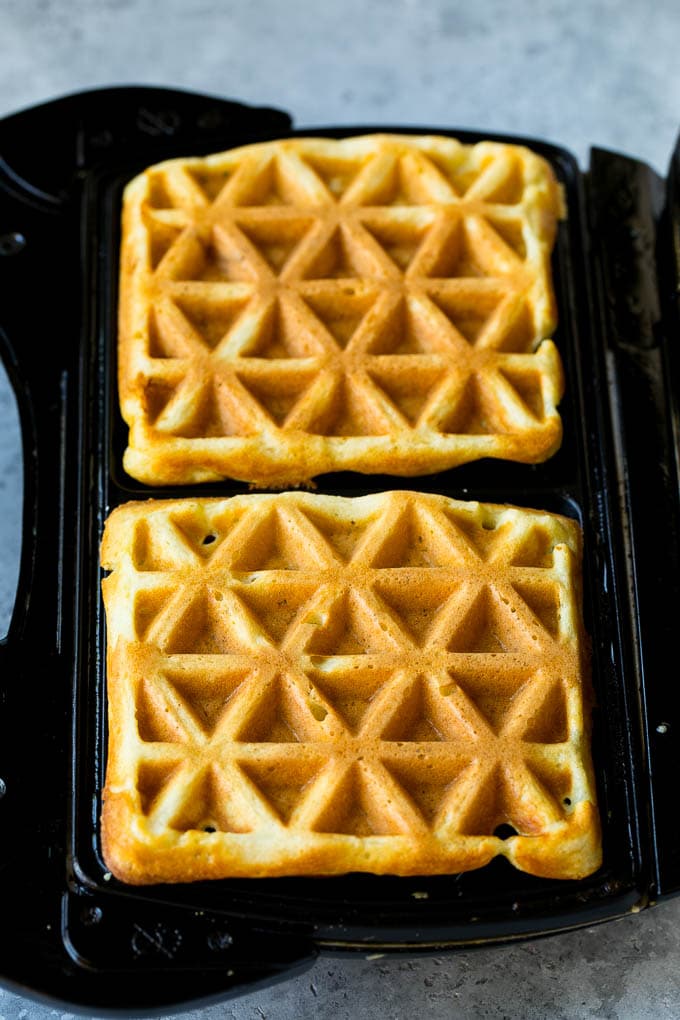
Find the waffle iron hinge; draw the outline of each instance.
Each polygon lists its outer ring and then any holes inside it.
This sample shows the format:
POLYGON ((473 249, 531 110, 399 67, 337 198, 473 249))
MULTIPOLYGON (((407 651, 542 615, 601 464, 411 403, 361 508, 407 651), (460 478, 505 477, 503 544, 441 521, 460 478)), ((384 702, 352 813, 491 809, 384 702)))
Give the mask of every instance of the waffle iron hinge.
POLYGON ((630 753, 642 763, 636 790, 637 812, 650 857, 649 892, 652 899, 680 891, 680 824, 673 781, 679 767, 680 701, 677 684, 669 681, 669 663, 673 661, 680 596, 680 549, 677 465, 677 389, 670 385, 670 370, 676 362, 677 329, 667 297, 672 250, 669 226, 671 212, 664 181, 647 165, 621 155, 594 148, 588 178, 590 233, 601 345, 601 403, 608 408, 600 441, 608 450, 603 462, 614 464, 614 476, 604 488, 606 514, 601 524, 619 531, 612 542, 612 592, 619 621, 619 642, 614 667, 623 686, 635 732, 630 734, 630 753))

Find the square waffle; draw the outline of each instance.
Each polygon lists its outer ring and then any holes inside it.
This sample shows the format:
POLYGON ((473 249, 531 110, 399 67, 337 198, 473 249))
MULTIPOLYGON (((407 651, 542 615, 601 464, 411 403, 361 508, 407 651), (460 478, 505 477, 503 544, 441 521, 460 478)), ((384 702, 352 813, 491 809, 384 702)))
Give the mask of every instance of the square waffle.
POLYGON ((601 850, 589 747, 588 652, 581 616, 581 533, 575 521, 547 513, 400 491, 350 498, 293 493, 130 503, 112 512, 101 545, 108 638, 109 747, 102 830, 105 861, 113 873, 128 883, 174 882, 233 876, 326 875, 357 871, 402 875, 452 873, 477 868, 501 854, 522 870, 547 877, 579 878, 598 869, 601 850))
POLYGON ((557 407, 563 391, 561 361, 550 336, 556 317, 550 274, 550 255, 563 205, 562 193, 547 162, 523 147, 486 142, 469 147, 445 137, 376 135, 339 140, 299 138, 252 145, 205 158, 172 160, 152 167, 129 183, 124 198, 119 311, 119 394, 130 439, 123 463, 128 474, 149 485, 202 482, 228 477, 278 488, 306 483, 321 473, 342 470, 410 476, 434 472, 485 456, 536 463, 556 452, 563 434, 557 407))

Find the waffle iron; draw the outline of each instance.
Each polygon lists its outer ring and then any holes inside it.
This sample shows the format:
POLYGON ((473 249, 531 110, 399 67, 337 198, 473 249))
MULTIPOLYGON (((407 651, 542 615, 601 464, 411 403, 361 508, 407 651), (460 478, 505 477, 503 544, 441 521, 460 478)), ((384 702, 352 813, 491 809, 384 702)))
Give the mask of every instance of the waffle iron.
POLYGON ((240 994, 309 968, 320 953, 437 953, 567 930, 637 912, 680 891, 680 817, 672 790, 679 759, 680 694, 670 666, 680 603, 679 494, 680 144, 664 179, 634 158, 593 148, 585 173, 569 152, 539 140, 471 133, 446 126, 327 128, 298 132, 286 112, 168 89, 125 87, 76 93, 0 120, 0 352, 17 399, 23 439, 24 491, 21 567, 13 618, 0 652, 0 982, 14 991, 96 1015, 157 1015, 240 994), (261 879, 129 888, 106 872, 97 830, 106 756, 105 637, 97 551, 104 519, 114 507, 128 500, 246 492, 238 482, 150 490, 126 475, 121 465, 127 432, 118 412, 115 363, 120 196, 127 181, 150 163, 293 134, 343 136, 379 130, 450 135, 470 143, 486 138, 529 145, 549 161, 566 191, 569 216, 560 227, 552 264, 560 319, 555 339, 565 363, 564 443, 557 455, 541 466, 485 461, 417 479, 340 474, 318 478, 319 492, 349 496, 400 487, 560 512, 579 519, 585 532, 585 619, 592 641, 595 695, 593 749, 603 830, 604 866, 585 880, 560 882, 522 874, 498 858, 479 872, 422 878, 356 875, 328 878, 261 879))

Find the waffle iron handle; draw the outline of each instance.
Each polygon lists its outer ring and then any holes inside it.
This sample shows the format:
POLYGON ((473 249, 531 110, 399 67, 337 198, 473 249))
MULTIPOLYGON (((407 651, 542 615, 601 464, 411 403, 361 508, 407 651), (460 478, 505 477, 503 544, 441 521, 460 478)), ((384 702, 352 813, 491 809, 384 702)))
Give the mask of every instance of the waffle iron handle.
MULTIPOLYGON (((83 397, 97 351, 91 335, 92 282, 83 274, 82 245, 97 248, 83 215, 90 182, 111 169, 134 171, 183 151, 200 153, 286 134, 291 128, 289 115, 274 109, 258 109, 208 96, 167 89, 126 87, 78 93, 0 119, 0 354, 17 401, 24 459, 22 548, 18 586, 9 632, 0 645, 0 896, 3 904, 0 939, 9 945, 18 931, 36 943, 22 958, 31 962, 33 976, 20 977, 21 958, 2 953, 0 981, 35 988, 50 962, 64 958, 60 918, 67 863, 71 747, 76 710, 73 698, 73 665, 79 645, 80 598, 74 521, 78 513, 89 514, 89 491, 97 466, 78 464, 83 397), (26 913, 26 887, 37 890, 34 913, 26 913)), ((96 557, 97 535, 92 530, 91 554, 96 557)))
POLYGON ((163 88, 121 87, 75 93, 0 119, 0 354, 17 398, 23 440, 24 474, 23 556, 13 618, 6 641, 0 643, 0 664, 9 657, 9 649, 20 641, 24 645, 33 619, 40 621, 40 646, 55 651, 55 631, 60 625, 61 586, 53 583, 62 568, 68 529, 56 532, 68 510, 59 499, 64 487, 64 460, 75 447, 80 381, 87 369, 84 359, 91 338, 87 334, 92 296, 89 280, 81 278, 81 254, 87 225, 79 215, 86 179, 127 164, 132 154, 139 163, 130 172, 181 151, 209 151, 290 132, 290 115, 271 107, 258 108, 201 94, 163 88), (40 499, 38 503, 38 461, 40 465, 40 499))
MULTIPOLYGON (((125 166, 132 156, 137 162, 129 172, 182 151, 209 151, 290 132, 290 115, 269 107, 258 108, 201 94, 163 88, 123 87, 75 93, 0 119, 0 353, 17 399, 23 438, 24 470, 24 546, 18 592, 8 638, 0 647, 0 662, 7 657, 9 646, 24 638, 27 620, 39 619, 42 649, 48 642, 53 650, 63 591, 53 583, 66 551, 57 533, 57 507, 68 512, 59 499, 64 488, 64 461, 77 442, 78 402, 91 338, 88 333, 93 295, 89 281, 81 276, 82 245, 93 243, 81 211, 87 179, 125 166), (40 465, 40 499, 38 503, 38 461, 40 465)), ((62 539, 73 529, 60 530, 62 539)))
POLYGON ((29 758, 31 741, 15 739, 25 720, 26 737, 40 722, 42 698, 36 696, 36 677, 58 676, 57 605, 60 546, 59 537, 60 448, 62 440, 62 381, 56 354, 60 339, 54 302, 57 282, 52 264, 52 227, 59 218, 45 211, 40 203, 23 197, 0 163, 0 356, 16 399, 23 457, 23 485, 21 547, 18 579, 12 615, 6 636, 0 643, 0 823, 0 870, 9 862, 12 843, 1 835, 24 824, 23 809, 31 798, 37 763, 29 758))

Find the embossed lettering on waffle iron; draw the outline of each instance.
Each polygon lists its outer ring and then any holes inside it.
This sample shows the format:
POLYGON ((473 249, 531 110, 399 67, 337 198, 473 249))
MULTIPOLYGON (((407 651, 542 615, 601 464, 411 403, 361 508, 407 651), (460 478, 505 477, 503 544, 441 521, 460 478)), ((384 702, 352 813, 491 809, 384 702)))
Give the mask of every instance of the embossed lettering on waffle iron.
POLYGON ((433 471, 487 455, 535 462, 552 454, 561 441, 561 428, 556 406, 563 392, 560 360, 549 336, 556 319, 548 265, 562 198, 548 165, 524 148, 485 143, 469 148, 449 139, 369 136, 341 141, 302 139, 251 146, 202 160, 171 161, 145 172, 126 191, 121 286, 120 390, 123 415, 131 428, 125 468, 145 482, 197 481, 229 475, 257 482, 298 482, 338 468, 411 474, 433 471))
POLYGON ((102 562, 115 571, 104 583, 109 631, 109 690, 112 733, 104 817, 104 840, 111 869, 133 883, 230 875, 327 874, 355 870, 402 874, 453 872, 478 867, 501 853, 522 869, 556 877, 578 877, 599 865, 599 838, 584 712, 584 646, 578 606, 579 533, 574 523, 551 515, 403 493, 351 499, 294 494, 132 505, 116 512, 107 526, 102 562), (507 825, 518 834, 505 840, 494 834, 507 825))

